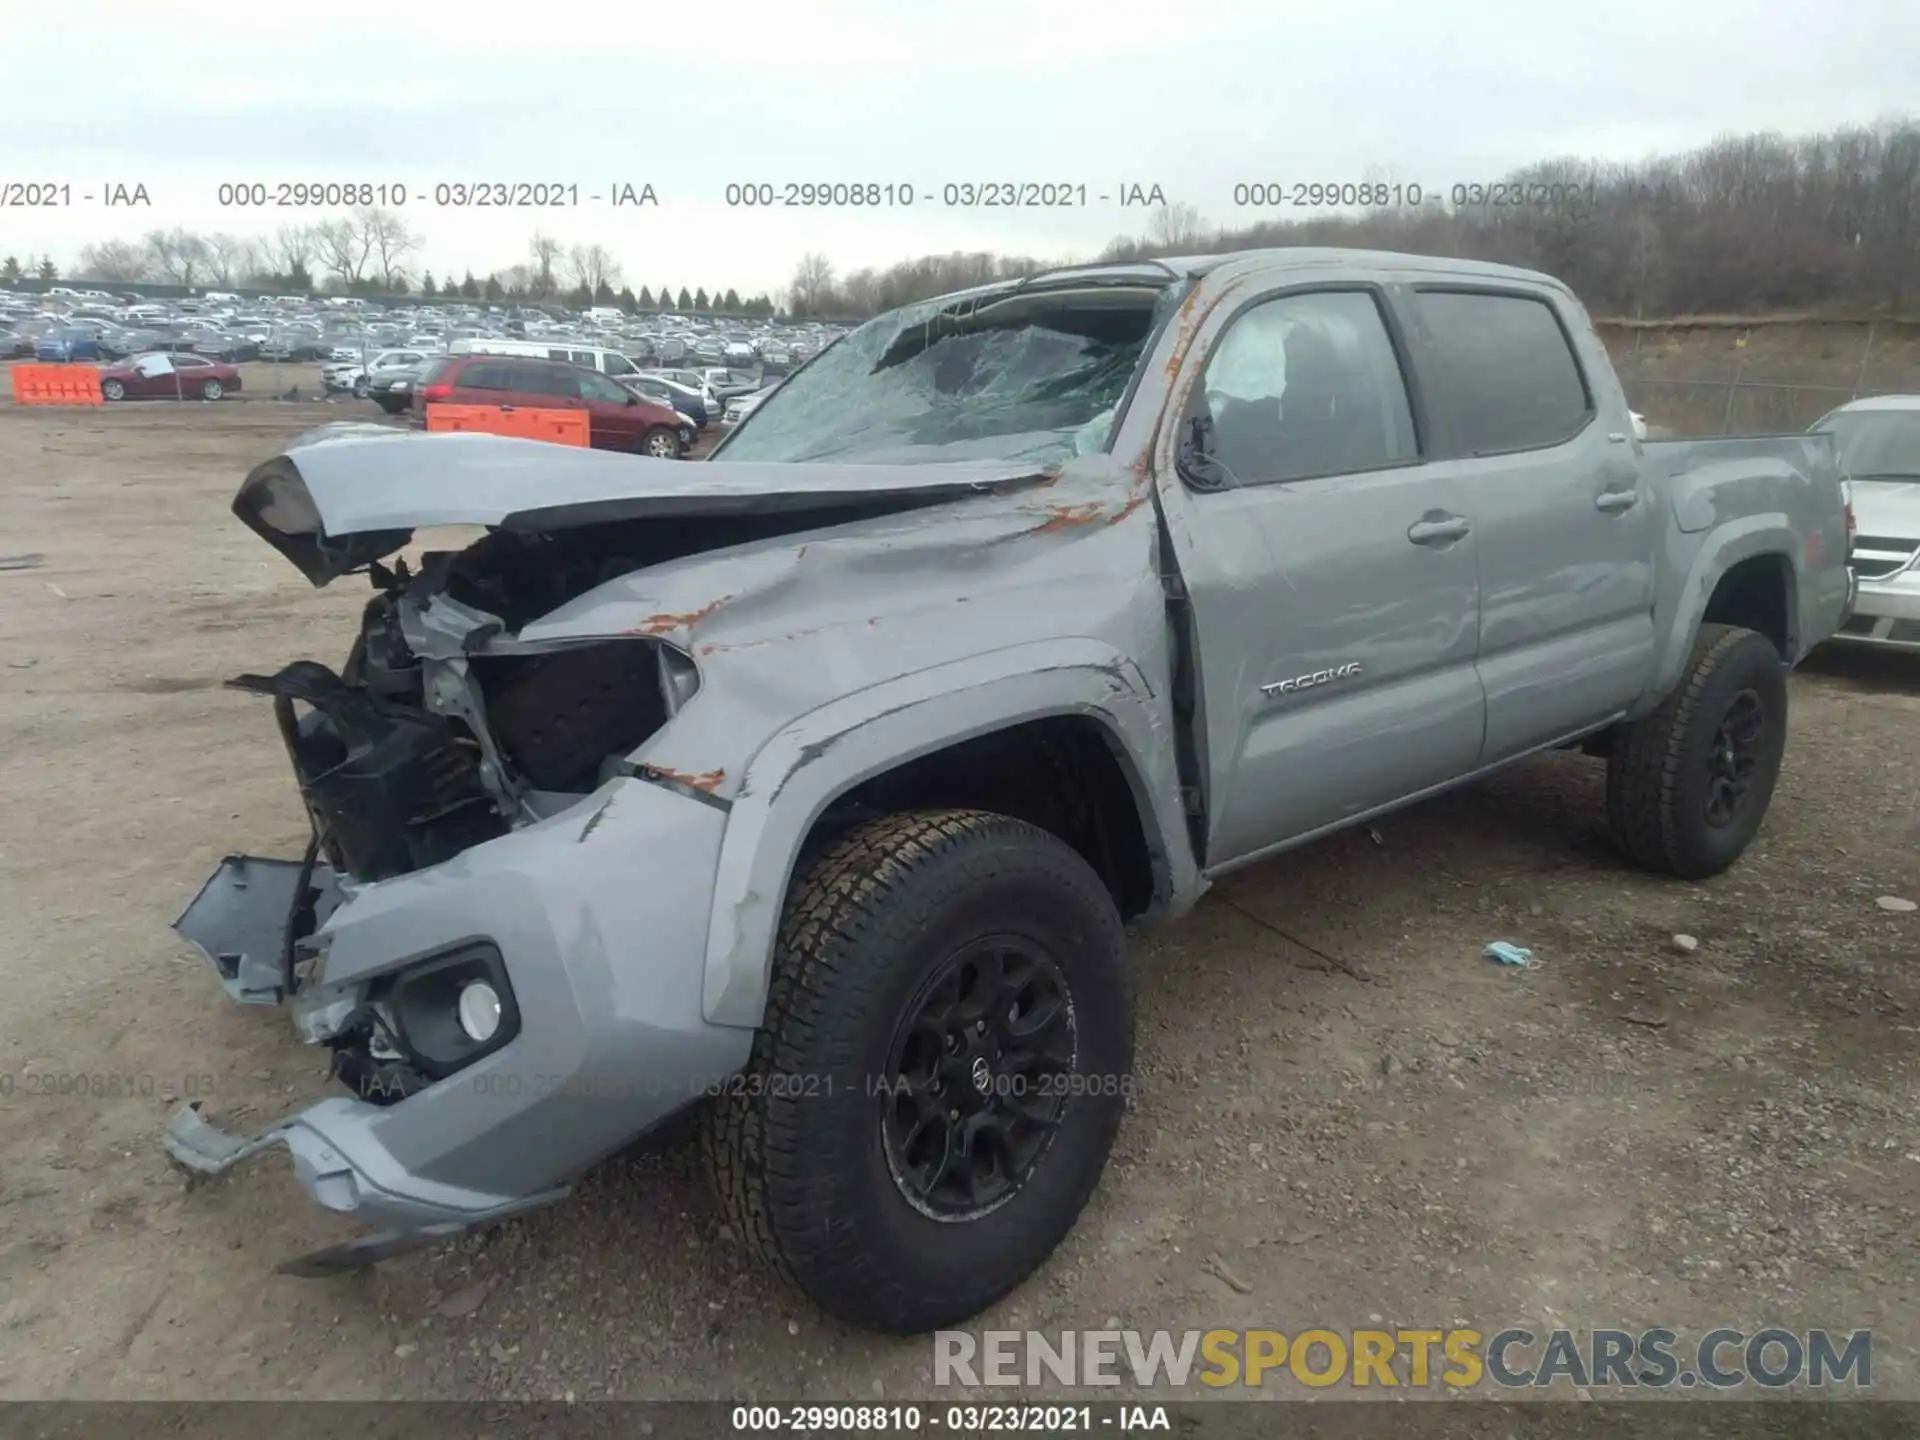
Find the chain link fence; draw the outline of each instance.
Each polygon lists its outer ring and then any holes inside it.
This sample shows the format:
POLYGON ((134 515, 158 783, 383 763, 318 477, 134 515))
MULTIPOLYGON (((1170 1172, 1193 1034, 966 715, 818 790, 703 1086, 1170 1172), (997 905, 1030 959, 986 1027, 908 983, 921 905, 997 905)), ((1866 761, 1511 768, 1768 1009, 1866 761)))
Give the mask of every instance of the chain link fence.
POLYGON ((1685 438, 1803 431, 1833 408, 1865 395, 1920 392, 1920 322, 1832 322, 1786 320, 1761 322, 1604 322, 1600 327, 1631 405, 1646 418, 1652 435, 1685 438))

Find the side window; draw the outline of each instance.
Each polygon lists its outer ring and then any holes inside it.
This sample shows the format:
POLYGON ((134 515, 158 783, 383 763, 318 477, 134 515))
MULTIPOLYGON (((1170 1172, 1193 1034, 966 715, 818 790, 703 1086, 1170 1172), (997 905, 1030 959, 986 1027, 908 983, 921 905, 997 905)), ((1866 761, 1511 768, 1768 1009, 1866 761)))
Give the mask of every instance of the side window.
POLYGON ((455 381, 457 388, 505 391, 513 388, 508 366, 497 361, 468 364, 455 381))
POLYGON ((582 397, 592 401, 616 404, 627 404, 632 394, 622 385, 597 373, 582 372, 573 377, 577 380, 582 397))
POLYGON ((608 354, 605 358, 605 373, 617 376, 637 374, 637 369, 625 356, 618 354, 608 354))
POLYGON ((1586 425, 1593 411, 1592 400, 1570 342, 1551 306, 1541 299, 1481 292, 1418 291, 1414 304, 1435 350, 1437 402, 1469 454, 1490 454, 1554 446, 1570 439, 1586 425))
POLYGON ((554 361, 565 362, 569 360, 569 352, 562 348, 549 348, 547 352, 547 359, 554 361))
POLYGON ((1203 381, 1204 401, 1198 413, 1212 419, 1209 452, 1235 484, 1260 484, 1376 469, 1418 460, 1419 451, 1407 392, 1397 357, 1374 298, 1366 292, 1332 291, 1282 296, 1254 306, 1237 318, 1213 349, 1203 381))
POLYGON ((557 398, 578 399, 581 391, 569 367, 535 363, 515 367, 515 383, 512 388, 518 392, 557 398))

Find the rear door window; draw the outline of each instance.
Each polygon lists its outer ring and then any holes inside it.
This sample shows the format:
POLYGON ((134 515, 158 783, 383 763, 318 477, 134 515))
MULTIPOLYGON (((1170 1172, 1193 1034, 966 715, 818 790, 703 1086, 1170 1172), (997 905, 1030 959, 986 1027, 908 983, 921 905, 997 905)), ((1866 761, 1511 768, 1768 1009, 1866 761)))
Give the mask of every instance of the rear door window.
POLYGON ((515 382, 511 388, 519 392, 544 397, 571 399, 580 399, 580 388, 570 367, 548 364, 529 363, 513 367, 515 382))
POLYGON ((503 362, 480 362, 467 364, 456 380, 458 388, 500 391, 508 391, 518 388, 513 382, 511 367, 503 362))
POLYGON ((1426 290, 1415 293, 1415 308, 1433 352, 1437 406, 1458 448, 1469 455, 1486 455, 1552 447, 1574 438, 1595 414, 1593 400, 1570 341, 1553 307, 1543 298, 1466 290, 1426 290))

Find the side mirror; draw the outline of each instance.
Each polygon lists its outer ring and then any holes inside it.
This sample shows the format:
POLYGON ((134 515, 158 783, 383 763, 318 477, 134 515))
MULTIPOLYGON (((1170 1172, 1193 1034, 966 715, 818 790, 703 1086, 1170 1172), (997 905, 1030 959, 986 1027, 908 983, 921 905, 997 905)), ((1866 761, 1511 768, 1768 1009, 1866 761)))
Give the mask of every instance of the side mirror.
POLYGON ((640 396, 630 391, 627 394, 625 403, 629 406, 636 406, 641 403, 640 396))

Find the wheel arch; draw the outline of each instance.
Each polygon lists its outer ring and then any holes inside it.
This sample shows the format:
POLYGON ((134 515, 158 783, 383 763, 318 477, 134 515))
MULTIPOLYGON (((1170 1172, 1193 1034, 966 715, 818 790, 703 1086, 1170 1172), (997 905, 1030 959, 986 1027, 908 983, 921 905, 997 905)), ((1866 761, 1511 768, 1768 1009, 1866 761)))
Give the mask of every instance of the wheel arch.
POLYGON ((1737 625, 1767 635, 1788 663, 1798 657, 1802 644, 1799 575, 1793 558, 1800 544, 1784 515, 1763 513, 1711 531, 1689 561, 1674 567, 1681 576, 1664 607, 1666 611, 1661 665, 1653 686, 1635 713, 1647 713, 1681 681, 1701 625, 1711 623, 1737 625))
MULTIPOLYGON (((704 965, 703 1008, 711 1023, 754 1026, 762 1020, 775 938, 787 890, 821 823, 838 807, 884 791, 888 777, 954 775, 941 759, 1019 732, 1051 740, 1071 736, 1100 742, 1128 799, 1144 856, 1147 914, 1172 914, 1192 904, 1203 886, 1186 837, 1172 752, 1158 697, 1137 665, 1109 645, 1087 640, 1019 646, 909 675, 842 698, 795 720, 769 738, 749 761, 732 804, 718 862, 704 965)), ((965 801, 965 788, 947 784, 919 792, 949 804, 965 801)))

